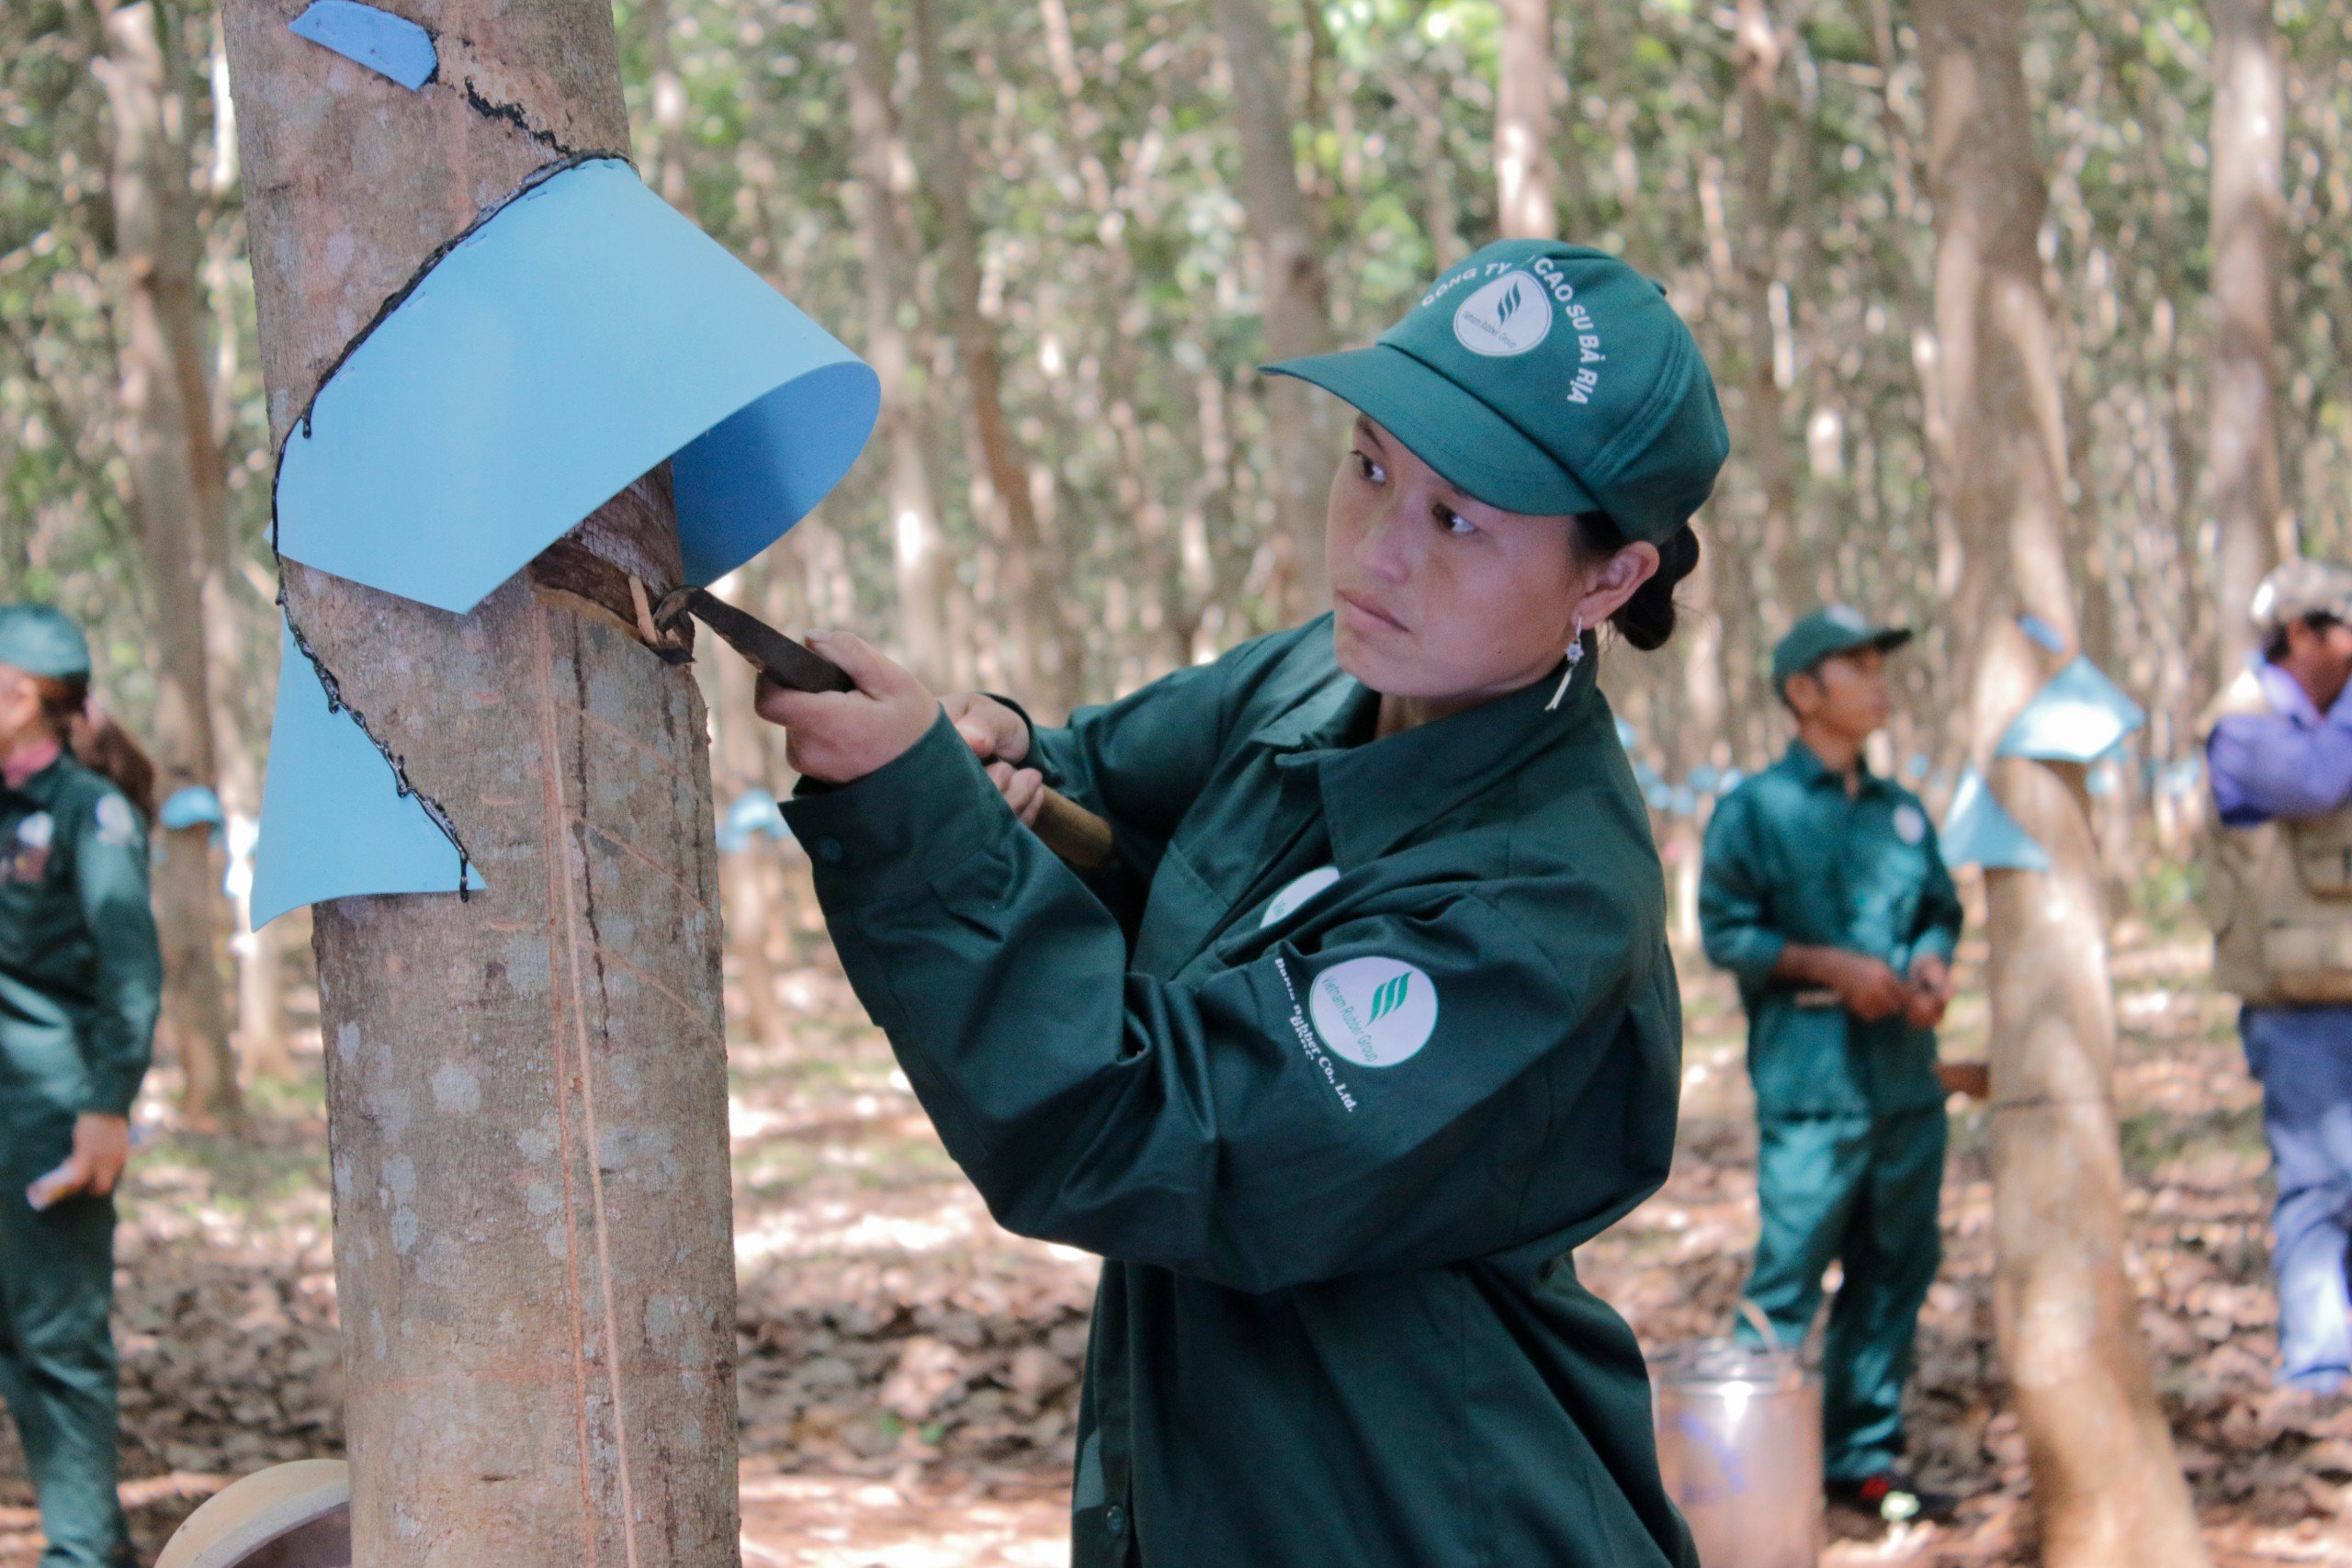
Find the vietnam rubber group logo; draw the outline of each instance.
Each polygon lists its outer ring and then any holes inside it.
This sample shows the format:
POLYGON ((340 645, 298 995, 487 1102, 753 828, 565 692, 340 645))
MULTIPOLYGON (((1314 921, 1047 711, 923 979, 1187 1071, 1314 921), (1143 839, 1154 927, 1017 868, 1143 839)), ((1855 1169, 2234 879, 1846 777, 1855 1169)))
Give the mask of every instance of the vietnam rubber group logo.
POLYGON ((1490 357, 1517 355, 1531 351, 1543 343, 1552 328, 1554 313, 1544 287, 1526 271, 1513 270, 1478 288, 1456 309, 1453 329, 1458 341, 1473 353, 1490 357))
POLYGON ((1393 1066, 1415 1055, 1431 1038, 1439 1010, 1435 986, 1426 972, 1405 961, 1381 956, 1369 956, 1346 961, 1318 974, 1310 987, 1310 1011, 1315 1032, 1332 1054, 1359 1066, 1374 1068, 1393 1066))

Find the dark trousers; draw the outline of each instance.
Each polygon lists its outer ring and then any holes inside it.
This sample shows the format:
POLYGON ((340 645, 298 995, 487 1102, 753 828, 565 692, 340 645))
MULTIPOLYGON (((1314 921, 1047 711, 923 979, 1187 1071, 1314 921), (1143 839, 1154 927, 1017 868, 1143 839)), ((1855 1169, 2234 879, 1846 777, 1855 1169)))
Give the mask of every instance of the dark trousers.
POLYGON ((37 1213, 24 1199, 26 1186, 62 1161, 70 1146, 70 1122, 62 1138, 54 1126, 31 1129, 0 1124, 0 1393, 16 1425, 37 1492, 46 1546, 40 1568, 115 1568, 129 1557, 128 1532, 117 1495, 119 1417, 116 1355, 110 1331, 115 1211, 111 1199, 72 1198, 37 1213))
POLYGON ((2250 1068, 2263 1086, 2263 1116, 2276 1184, 2273 1262, 2278 1299, 2281 1382, 2295 1386, 2333 1393, 2352 1371, 2352 1296, 2346 1282, 2347 1243, 2352 1241, 2352 1007, 2245 1008, 2240 1018, 2250 1068))
POLYGON ((1826 1478, 1858 1481, 1891 1468, 1904 1450, 1901 1397, 1912 1369, 1917 1320, 1940 1259, 1938 1212, 1948 1128, 1940 1106, 1881 1116, 1766 1116, 1759 1119, 1758 1191, 1762 1230, 1746 1295, 1767 1315, 1782 1344, 1794 1346, 1807 1335, 1822 1298, 1825 1272, 1833 1259, 1842 1264, 1842 1283, 1831 1306, 1822 1358, 1826 1478))

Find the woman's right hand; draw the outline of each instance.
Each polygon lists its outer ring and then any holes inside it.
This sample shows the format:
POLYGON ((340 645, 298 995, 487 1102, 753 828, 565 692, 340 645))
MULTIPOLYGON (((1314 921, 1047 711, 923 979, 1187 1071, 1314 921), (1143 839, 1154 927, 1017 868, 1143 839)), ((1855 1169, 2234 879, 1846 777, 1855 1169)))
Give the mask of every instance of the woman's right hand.
POLYGON ((956 693, 943 698, 943 706, 950 721, 978 759, 1015 815, 1026 825, 1033 825, 1045 793, 1041 772, 1017 766, 1028 752, 1030 728, 1019 714, 1008 705, 980 693, 956 693))

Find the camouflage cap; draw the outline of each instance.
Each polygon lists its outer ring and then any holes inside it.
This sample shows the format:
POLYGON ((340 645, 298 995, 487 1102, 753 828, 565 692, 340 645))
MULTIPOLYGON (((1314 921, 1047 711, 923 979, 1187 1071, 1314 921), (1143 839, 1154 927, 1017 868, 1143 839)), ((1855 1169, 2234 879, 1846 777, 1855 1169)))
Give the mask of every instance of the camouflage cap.
POLYGON ((2352 571, 2328 562, 2299 558, 2281 564, 2266 576, 2255 593, 2249 611, 2254 626, 2267 637, 2293 623, 2318 615, 2352 624, 2352 571))

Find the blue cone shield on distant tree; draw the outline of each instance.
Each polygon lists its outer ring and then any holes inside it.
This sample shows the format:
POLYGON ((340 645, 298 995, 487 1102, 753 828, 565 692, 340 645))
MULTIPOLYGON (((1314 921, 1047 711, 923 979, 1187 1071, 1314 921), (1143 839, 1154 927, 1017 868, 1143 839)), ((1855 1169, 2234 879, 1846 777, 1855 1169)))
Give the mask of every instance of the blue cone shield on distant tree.
POLYGON ((688 581, 706 583, 753 557, 819 503, 861 452, 878 413, 878 381, 870 367, 651 191, 624 162, 598 158, 560 168, 496 211, 443 255, 338 366, 285 445, 277 485, 277 545, 281 554, 337 575, 453 612, 465 612, 641 474, 672 458, 680 538, 688 581))
POLYGON ((1972 767, 1963 773, 1955 790, 1945 822, 1939 831, 1939 846, 1946 863, 1951 865, 1975 864, 1987 869, 2048 870, 2051 864, 2046 852, 2003 807, 1979 771, 1972 767))
POLYGON ((1996 750, 2002 755, 2086 764, 2106 753, 2146 721, 2144 712, 2087 659, 2078 656, 2052 677, 2008 726, 1996 750))

